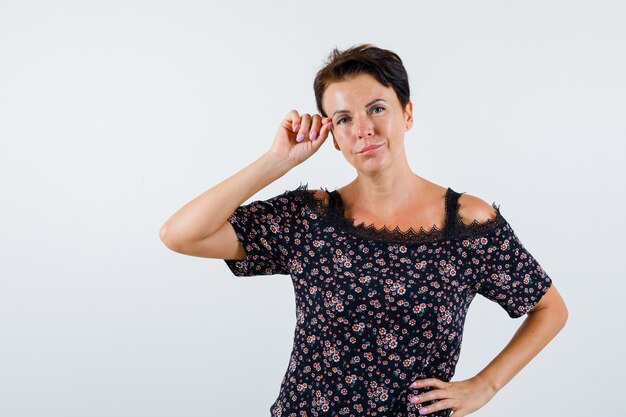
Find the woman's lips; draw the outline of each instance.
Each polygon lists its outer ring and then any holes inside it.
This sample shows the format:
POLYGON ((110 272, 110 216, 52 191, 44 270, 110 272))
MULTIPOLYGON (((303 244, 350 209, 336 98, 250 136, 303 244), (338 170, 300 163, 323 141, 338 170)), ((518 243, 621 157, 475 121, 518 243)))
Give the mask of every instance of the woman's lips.
POLYGON ((367 147, 365 147, 361 152, 360 150, 359 154, 370 153, 374 150, 377 149, 383 145, 372 145, 367 147))

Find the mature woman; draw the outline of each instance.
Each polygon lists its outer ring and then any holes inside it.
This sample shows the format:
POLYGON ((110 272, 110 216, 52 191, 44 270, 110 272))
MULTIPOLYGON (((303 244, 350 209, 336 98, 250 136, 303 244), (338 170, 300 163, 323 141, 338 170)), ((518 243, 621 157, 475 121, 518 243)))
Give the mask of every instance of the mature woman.
POLYGON ((235 276, 290 274, 295 289, 297 324, 292 354, 279 394, 271 409, 271 416, 449 416, 462 417, 482 407, 558 333, 567 320, 567 308, 547 273, 524 247, 494 202, 493 206, 478 197, 439 185, 415 174, 408 164, 404 146, 405 134, 414 125, 407 73, 397 54, 368 44, 333 52, 313 83, 319 114, 310 115, 291 110, 282 121, 271 147, 256 161, 185 205, 161 228, 161 239, 172 250, 189 255, 223 259, 235 276), (450 382, 458 361, 466 312, 476 293, 497 302, 512 317, 528 316, 504 350, 472 379, 450 382), (341 188, 312 190, 303 185, 266 200, 242 203, 315 153, 332 131, 334 146, 356 170, 356 179, 341 188))

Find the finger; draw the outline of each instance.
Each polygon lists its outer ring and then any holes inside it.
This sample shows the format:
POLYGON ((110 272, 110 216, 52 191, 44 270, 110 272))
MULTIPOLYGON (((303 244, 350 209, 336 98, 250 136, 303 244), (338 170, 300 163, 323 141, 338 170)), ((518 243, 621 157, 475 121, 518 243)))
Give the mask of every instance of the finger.
POLYGON ((410 400, 413 404, 422 403, 433 400, 437 400, 446 398, 450 398, 450 393, 444 390, 440 389, 433 390, 417 394, 411 397, 410 400))
POLYGON ((326 124, 321 127, 319 135, 313 140, 311 142, 312 146, 315 151, 321 147, 325 141, 328 136, 329 131, 327 125, 329 124, 326 124))
POLYGON ((442 400, 434 403, 430 405, 419 408, 418 410, 421 415, 429 414, 435 412, 442 410, 448 409, 452 407, 451 402, 452 401, 446 400, 442 400))
POLYGON ((320 137, 326 138, 326 137, 332 130, 332 122, 329 118, 326 118, 322 119, 322 125, 319 136, 320 137))
POLYGON ((298 131, 299 130, 299 126, 301 122, 301 117, 296 109, 291 109, 293 110, 289 111, 285 118, 285 120, 289 121, 291 124, 291 128, 294 133, 298 131))
POLYGON ((409 387, 412 388, 433 387, 440 388, 445 388, 448 384, 447 382, 439 380, 440 379, 434 378, 427 378, 425 379, 417 380, 412 383, 409 387))
POLYGON ((297 136, 295 141, 300 142, 306 137, 308 137, 311 124, 311 116, 307 113, 303 113, 300 118, 301 125, 298 131, 298 136, 297 136))
POLYGON ((309 134, 308 136, 309 140, 314 140, 319 134, 321 126, 321 117, 318 113, 312 116, 312 118, 311 125, 309 134))
POLYGON ((332 121, 324 126, 325 130, 324 131, 325 137, 333 131, 333 126, 332 121))

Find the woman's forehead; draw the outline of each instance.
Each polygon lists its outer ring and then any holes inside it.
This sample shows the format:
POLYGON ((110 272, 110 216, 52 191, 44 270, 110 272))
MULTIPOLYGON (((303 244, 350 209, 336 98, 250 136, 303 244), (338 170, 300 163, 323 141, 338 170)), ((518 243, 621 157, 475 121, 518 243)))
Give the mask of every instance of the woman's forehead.
POLYGON ((327 87, 324 96, 325 108, 329 111, 334 112, 339 107, 343 108, 347 106, 356 106, 360 107, 365 106, 377 99, 383 99, 389 102, 391 98, 395 96, 394 90, 390 87, 385 87, 373 77, 368 74, 359 74, 361 75, 349 79, 332 83, 327 87))

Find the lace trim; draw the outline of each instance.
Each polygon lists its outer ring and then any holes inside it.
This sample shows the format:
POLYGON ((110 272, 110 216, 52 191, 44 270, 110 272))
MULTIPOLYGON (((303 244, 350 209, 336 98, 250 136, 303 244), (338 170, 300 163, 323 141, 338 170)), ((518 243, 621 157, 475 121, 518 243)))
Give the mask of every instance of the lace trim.
POLYGON ((495 202, 492 202, 492 208, 494 208, 496 215, 493 219, 489 219, 482 223, 475 219, 469 224, 462 223, 462 218, 458 213, 458 209, 460 205, 457 200, 456 209, 456 220, 458 227, 457 231, 455 234, 455 238, 469 238, 478 236, 494 230, 499 227, 504 226, 507 222, 500 212, 500 205, 496 205, 495 202))
MULTIPOLYGON (((364 221, 356 225, 354 218, 344 218, 343 207, 339 206, 334 210, 330 210, 330 196, 327 202, 326 197, 319 198, 315 194, 315 190, 308 190, 308 182, 292 191, 303 197, 304 203, 325 221, 330 224, 367 239, 388 243, 426 243, 440 240, 455 239, 474 237, 496 229, 497 227, 506 223, 505 218, 501 215, 499 207, 493 202, 492 206, 495 210, 497 216, 482 223, 475 219, 469 224, 463 223, 462 218, 458 213, 460 205, 457 197, 455 211, 455 225, 444 224, 443 229, 434 225, 429 230, 422 227, 417 231, 413 228, 403 231, 398 227, 390 229, 385 226, 378 228, 374 224, 366 225, 364 221)), ((447 199, 451 190, 447 189, 446 194, 445 214, 446 224, 449 217, 447 199)), ((329 195, 331 191, 323 187, 321 189, 329 195)))

